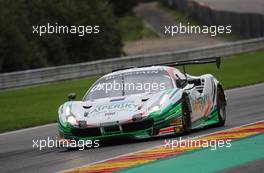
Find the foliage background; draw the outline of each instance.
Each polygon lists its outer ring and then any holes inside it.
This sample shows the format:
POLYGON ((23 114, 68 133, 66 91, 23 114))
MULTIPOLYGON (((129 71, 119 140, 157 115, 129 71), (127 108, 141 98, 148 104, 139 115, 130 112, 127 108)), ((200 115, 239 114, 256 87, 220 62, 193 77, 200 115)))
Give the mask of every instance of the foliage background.
POLYGON ((15 0, 0 0, 0 73, 44 67, 82 62, 106 58, 117 57, 122 55, 122 36, 118 22, 120 18, 132 12, 132 7, 138 3, 134 0, 77 0, 15 0), (41 37, 32 33, 32 25, 40 25, 55 24, 56 22, 60 25, 100 25, 100 34, 87 35, 83 37, 69 34, 47 34, 41 37))

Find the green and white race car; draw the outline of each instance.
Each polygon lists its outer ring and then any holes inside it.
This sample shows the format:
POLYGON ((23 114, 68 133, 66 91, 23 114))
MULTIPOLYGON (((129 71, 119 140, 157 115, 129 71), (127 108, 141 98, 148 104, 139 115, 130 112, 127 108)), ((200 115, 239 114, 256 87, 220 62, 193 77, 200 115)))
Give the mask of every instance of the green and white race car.
POLYGON ((221 126, 225 125, 226 115, 226 100, 223 87, 215 77, 210 74, 198 76, 192 76, 173 67, 177 65, 196 64, 215 62, 219 63, 219 58, 214 59, 206 59, 161 65, 126 69, 113 72, 102 77, 95 82, 87 92, 81 101, 75 101, 75 94, 69 95, 69 101, 60 106, 58 112, 58 128, 61 139, 70 140, 91 140, 124 136, 137 138, 148 137, 171 134, 188 133, 192 130, 214 124, 221 126))

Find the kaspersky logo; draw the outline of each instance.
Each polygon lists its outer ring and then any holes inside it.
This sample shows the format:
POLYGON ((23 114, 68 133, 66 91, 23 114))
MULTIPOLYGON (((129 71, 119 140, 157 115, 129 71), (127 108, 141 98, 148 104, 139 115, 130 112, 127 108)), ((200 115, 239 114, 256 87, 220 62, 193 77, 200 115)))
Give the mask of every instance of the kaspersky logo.
POLYGON ((124 110, 128 111, 132 110, 131 111, 136 109, 137 107, 137 105, 135 103, 131 102, 120 102, 122 103, 117 103, 101 105, 97 106, 92 110, 89 112, 88 113, 88 114, 97 113, 103 113, 111 111, 124 111, 124 110))

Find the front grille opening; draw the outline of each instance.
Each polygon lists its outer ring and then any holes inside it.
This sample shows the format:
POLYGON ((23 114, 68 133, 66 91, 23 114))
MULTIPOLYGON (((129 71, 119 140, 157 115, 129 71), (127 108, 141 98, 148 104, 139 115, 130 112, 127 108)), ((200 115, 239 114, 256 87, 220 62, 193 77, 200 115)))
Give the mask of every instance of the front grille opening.
POLYGON ((120 128, 119 125, 114 125, 112 126, 108 126, 104 127, 104 132, 107 133, 119 133, 120 132, 120 128))
POLYGON ((100 128, 73 128, 72 127, 71 132, 74 136, 81 137, 90 137, 101 136, 101 133, 100 128))
POLYGON ((122 126, 123 132, 130 132, 142 130, 150 128, 153 126, 153 120, 149 119, 150 120, 145 120, 143 121, 130 123, 124 124, 122 126))

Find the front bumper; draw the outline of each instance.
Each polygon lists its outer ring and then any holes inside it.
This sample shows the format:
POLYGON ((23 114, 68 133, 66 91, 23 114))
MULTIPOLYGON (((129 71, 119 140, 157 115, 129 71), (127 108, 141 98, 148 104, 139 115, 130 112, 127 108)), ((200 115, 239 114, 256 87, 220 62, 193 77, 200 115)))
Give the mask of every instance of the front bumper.
POLYGON ((143 138, 153 136, 155 136, 159 134, 160 130, 170 127, 174 129, 169 133, 178 133, 180 128, 182 127, 181 122, 181 117, 177 118, 155 122, 153 119, 146 119, 141 121, 137 121, 128 123, 121 124, 109 126, 99 127, 91 127, 87 128, 75 127, 64 127, 59 123, 59 128, 60 137, 61 139, 80 140, 94 140, 115 137, 124 137, 139 138, 143 138), (178 122, 178 124, 176 123, 174 122, 178 122))
POLYGON ((75 127, 63 127, 60 123, 59 125, 59 129, 60 137, 66 139, 70 139, 81 140, 79 139, 86 140, 92 140, 106 138, 117 136, 121 136, 132 137, 140 135, 149 136, 151 133, 154 123, 155 122, 151 119, 140 121, 115 125, 100 127, 91 127, 87 128, 75 127))

